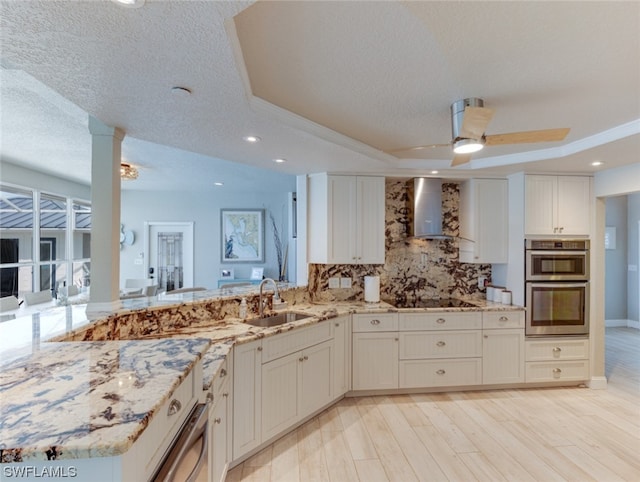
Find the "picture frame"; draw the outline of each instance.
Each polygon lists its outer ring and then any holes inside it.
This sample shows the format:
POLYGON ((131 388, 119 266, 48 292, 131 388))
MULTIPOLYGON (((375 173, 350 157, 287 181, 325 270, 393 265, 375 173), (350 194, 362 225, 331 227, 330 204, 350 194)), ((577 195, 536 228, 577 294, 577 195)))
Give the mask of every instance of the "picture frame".
POLYGON ((220 279, 224 279, 233 280, 234 278, 234 269, 232 268, 221 268, 220 271, 220 279))
POLYGON ((221 263, 249 263, 264 262, 265 225, 264 223, 265 213, 264 209, 221 209, 220 221, 221 225, 221 263))
POLYGON ((263 280, 264 268, 260 267, 252 267, 252 269, 250 279, 253 280, 263 280))

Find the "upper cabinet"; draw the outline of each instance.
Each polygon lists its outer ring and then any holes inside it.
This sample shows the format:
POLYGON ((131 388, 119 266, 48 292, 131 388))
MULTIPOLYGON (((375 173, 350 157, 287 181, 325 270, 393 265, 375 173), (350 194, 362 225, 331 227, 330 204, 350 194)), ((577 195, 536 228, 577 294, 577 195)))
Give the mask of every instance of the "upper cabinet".
POLYGON ((460 189, 460 211, 459 215, 460 227, 459 256, 460 262, 471 263, 508 263, 508 181, 503 179, 472 179, 461 183, 460 189))
POLYGON ((310 263, 337 264, 383 264, 385 259, 385 177, 316 174, 309 176, 308 193, 308 258, 310 263))
POLYGON ((525 179, 525 236, 538 235, 583 235, 587 236, 590 234, 591 178, 586 176, 562 176, 528 175, 525 179))

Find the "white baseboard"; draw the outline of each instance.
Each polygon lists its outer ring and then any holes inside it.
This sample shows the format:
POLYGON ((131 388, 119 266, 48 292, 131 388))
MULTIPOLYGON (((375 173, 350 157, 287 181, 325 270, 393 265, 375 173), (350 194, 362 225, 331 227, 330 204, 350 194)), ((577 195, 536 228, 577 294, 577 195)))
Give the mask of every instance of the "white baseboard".
POLYGON ((602 376, 595 376, 590 378, 590 380, 588 384, 589 388, 594 389, 607 389, 607 381, 606 377, 602 376))
POLYGON ((628 320, 627 327, 631 328, 638 329, 640 330, 640 321, 630 320, 628 320))
POLYGON ((622 319, 620 320, 605 320, 605 327, 627 327, 631 328, 640 329, 640 321, 622 319))

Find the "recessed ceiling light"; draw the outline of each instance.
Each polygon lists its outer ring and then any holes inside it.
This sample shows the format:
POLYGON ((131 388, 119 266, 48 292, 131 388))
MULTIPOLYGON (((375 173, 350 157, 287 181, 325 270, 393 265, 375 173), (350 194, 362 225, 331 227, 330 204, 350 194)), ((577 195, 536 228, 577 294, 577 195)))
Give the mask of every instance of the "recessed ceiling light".
POLYGON ((245 142, 254 143, 259 142, 261 139, 262 138, 255 136, 250 135, 243 137, 243 140, 247 141, 245 142))
POLYGON ((139 8, 143 6, 145 2, 145 0, 112 0, 113 2, 125 7, 130 8, 139 8))
POLYGON ((171 88, 171 90, 172 94, 178 97, 187 97, 191 94, 191 90, 185 87, 179 86, 175 86, 171 88))
POLYGON ((602 161, 595 161, 591 163, 591 166, 598 167, 596 166, 600 166, 604 164, 602 161))
POLYGON ((435 174, 434 175, 439 173, 439 171, 435 170, 431 171, 431 174, 435 174))
POLYGON ((272 160, 277 163, 282 163, 286 162, 286 160, 282 158, 279 158, 272 160))
POLYGON ((225 184, 222 182, 214 182, 214 185, 217 186, 222 186, 225 184))

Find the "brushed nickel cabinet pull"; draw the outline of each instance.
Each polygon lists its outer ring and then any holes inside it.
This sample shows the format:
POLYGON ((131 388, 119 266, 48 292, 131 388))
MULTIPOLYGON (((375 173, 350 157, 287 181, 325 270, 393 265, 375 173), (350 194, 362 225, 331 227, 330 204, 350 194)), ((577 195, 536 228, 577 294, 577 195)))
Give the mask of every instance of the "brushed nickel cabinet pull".
POLYGON ((501 316, 499 319, 499 321, 504 322, 509 321, 508 317, 504 316, 501 316))
POLYGON ((446 345, 447 344, 443 341, 440 341, 435 344, 439 347, 442 347, 446 345))
POLYGON ((439 375, 443 375, 447 372, 443 369, 440 369, 435 372, 439 375))
POLYGON ((440 324, 441 324, 446 322, 447 321, 443 318, 439 318, 435 321, 440 324))
POLYGON ((180 401, 176 399, 173 399, 170 403, 169 407, 168 408, 168 415, 170 416, 174 415, 180 411, 182 407, 182 405, 180 401))
POLYGON ((373 325, 378 325, 380 324, 380 320, 376 319, 373 320, 372 319, 370 323, 373 325))

